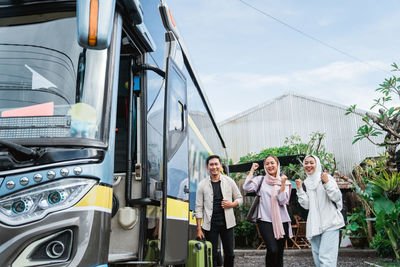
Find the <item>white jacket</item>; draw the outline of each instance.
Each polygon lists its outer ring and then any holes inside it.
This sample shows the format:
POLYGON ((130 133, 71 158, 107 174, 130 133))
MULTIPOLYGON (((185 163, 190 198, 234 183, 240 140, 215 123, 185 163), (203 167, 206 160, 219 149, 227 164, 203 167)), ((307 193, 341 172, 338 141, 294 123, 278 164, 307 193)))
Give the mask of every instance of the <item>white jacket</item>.
MULTIPOLYGON (((211 227, 211 219, 213 211, 213 190, 210 177, 206 178, 208 179, 203 179, 198 185, 196 196, 196 200, 195 215, 197 219, 203 218, 202 229, 209 231, 211 227)), ((227 176, 221 174, 220 176, 221 184, 220 184, 223 197, 224 200, 237 201, 240 206, 242 203, 242 196, 234 180, 227 176)), ((227 229, 235 226, 236 224, 233 208, 224 209, 226 225, 227 229)))
POLYGON ((342 195, 334 178, 328 175, 329 181, 323 185, 321 180, 315 190, 308 190, 306 187, 306 193, 303 189, 297 190, 298 201, 302 207, 309 210, 307 221, 306 235, 309 240, 314 236, 319 235, 327 231, 339 229, 345 225, 343 216, 340 212, 343 206, 342 201, 342 195))

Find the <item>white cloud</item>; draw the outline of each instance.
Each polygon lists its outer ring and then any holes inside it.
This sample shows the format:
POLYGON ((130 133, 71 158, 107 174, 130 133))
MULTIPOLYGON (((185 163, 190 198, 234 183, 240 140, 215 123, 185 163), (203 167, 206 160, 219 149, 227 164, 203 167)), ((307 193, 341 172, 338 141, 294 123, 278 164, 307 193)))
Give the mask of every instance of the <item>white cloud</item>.
POLYGON ((355 62, 335 62, 318 68, 277 75, 266 75, 243 72, 227 73, 217 73, 206 75, 200 75, 206 92, 209 97, 218 122, 237 114, 254 106, 279 96, 290 91, 345 105, 357 104, 358 108, 368 110, 373 103, 372 99, 380 96, 375 90, 379 85, 389 74, 382 70, 390 70, 389 63, 377 61, 370 61, 365 63, 355 62))
POLYGON ((380 73, 383 77, 385 74, 385 70, 387 75, 389 69, 387 67, 391 64, 377 61, 371 61, 362 63, 360 62, 342 62, 334 62, 325 66, 319 68, 297 72, 291 75, 295 80, 302 81, 306 83, 314 83, 316 78, 320 82, 333 82, 337 84, 339 82, 356 82, 360 79, 365 75, 369 73, 380 73))

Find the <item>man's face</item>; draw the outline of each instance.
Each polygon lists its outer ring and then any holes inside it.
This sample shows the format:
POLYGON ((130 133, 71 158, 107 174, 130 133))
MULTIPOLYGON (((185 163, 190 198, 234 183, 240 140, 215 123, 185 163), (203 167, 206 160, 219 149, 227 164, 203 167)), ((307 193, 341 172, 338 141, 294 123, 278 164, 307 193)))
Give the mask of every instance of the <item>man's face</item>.
POLYGON ((210 159, 207 166, 207 170, 209 171, 210 175, 218 175, 220 172, 222 167, 221 163, 220 163, 218 158, 214 158, 210 159))

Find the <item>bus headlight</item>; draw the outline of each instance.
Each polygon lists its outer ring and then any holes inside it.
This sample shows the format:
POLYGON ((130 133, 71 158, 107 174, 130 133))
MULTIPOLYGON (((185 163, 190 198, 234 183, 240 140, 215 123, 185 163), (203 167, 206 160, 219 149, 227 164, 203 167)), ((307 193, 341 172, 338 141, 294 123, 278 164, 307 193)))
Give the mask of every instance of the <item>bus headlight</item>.
POLYGON ((73 178, 69 179, 61 179, 31 188, 24 190, 18 192, 0 199, 0 221, 10 225, 18 225, 40 219, 50 213, 71 207, 75 204, 97 183, 96 180, 79 178, 73 178))
POLYGON ((19 214, 24 212, 29 211, 32 206, 32 200, 30 199, 23 199, 25 200, 20 200, 13 202, 11 208, 13 213, 15 214, 19 214))

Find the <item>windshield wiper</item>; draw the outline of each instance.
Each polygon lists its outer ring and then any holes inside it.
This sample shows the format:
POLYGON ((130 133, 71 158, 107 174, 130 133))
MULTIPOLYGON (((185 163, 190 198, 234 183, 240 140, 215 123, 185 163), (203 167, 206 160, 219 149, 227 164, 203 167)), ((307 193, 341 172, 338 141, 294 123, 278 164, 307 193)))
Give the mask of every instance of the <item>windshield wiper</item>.
POLYGON ((0 145, 2 145, 6 147, 11 149, 11 150, 19 153, 32 159, 37 158, 39 155, 38 151, 34 149, 20 145, 16 143, 10 142, 11 141, 0 140, 0 145))

